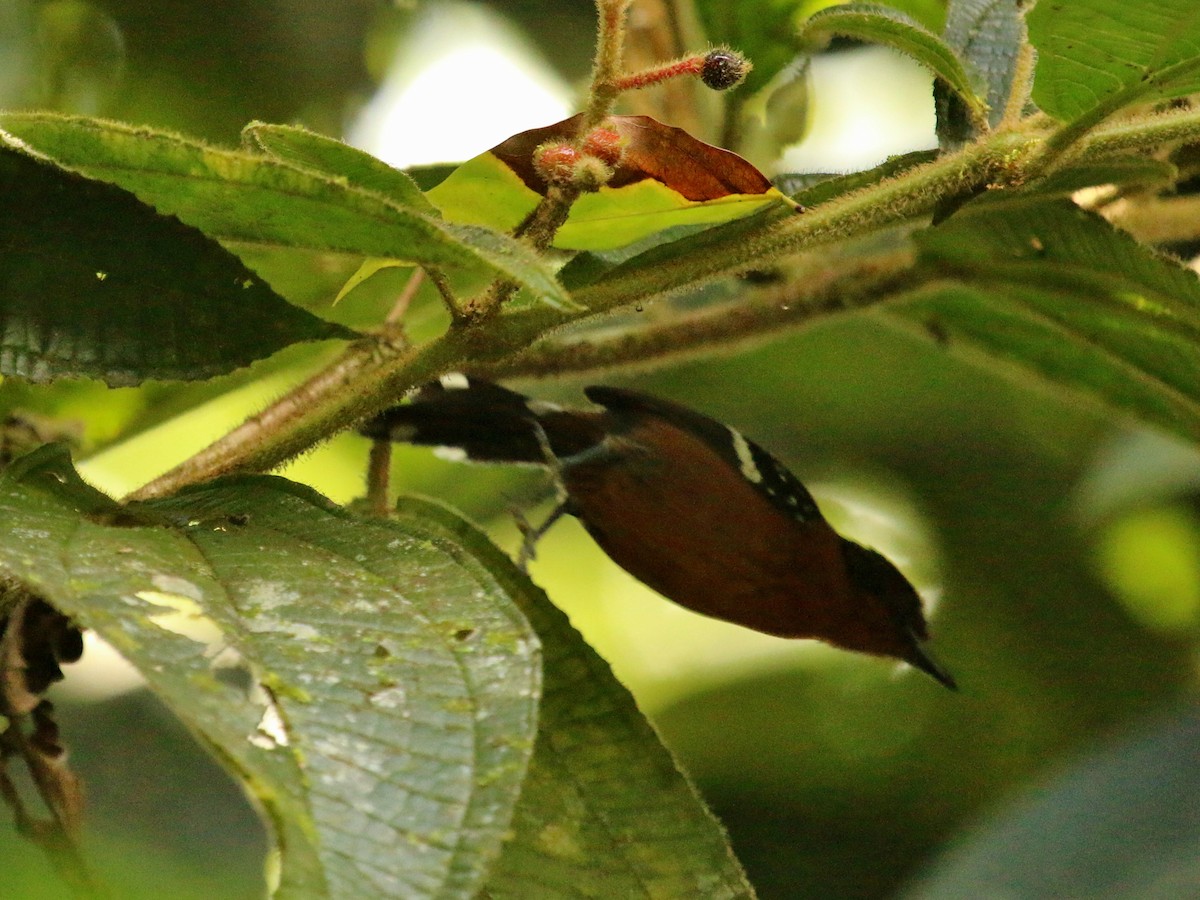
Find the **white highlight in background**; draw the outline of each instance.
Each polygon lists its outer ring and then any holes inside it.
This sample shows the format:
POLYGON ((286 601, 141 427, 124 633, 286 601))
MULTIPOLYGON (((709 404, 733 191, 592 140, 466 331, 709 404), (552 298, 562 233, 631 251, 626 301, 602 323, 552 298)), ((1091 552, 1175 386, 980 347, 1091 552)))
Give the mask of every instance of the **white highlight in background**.
POLYGON ((348 132, 347 141, 396 167, 462 161, 483 152, 519 131, 551 124, 569 116, 573 110, 570 91, 525 38, 496 13, 474 3, 454 2, 433 5, 398 47, 389 75, 348 132))
POLYGON ((778 168, 782 172, 814 172, 849 173, 873 167, 891 155, 937 147, 931 75, 910 59, 885 48, 869 47, 816 56, 809 65, 811 121, 805 140, 786 151, 778 168))

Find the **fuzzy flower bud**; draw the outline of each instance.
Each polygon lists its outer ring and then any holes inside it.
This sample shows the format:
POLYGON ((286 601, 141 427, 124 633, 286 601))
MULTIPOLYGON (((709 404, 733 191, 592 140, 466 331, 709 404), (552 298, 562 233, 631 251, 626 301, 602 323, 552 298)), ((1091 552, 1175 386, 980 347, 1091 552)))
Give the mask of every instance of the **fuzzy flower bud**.
POLYGON ((558 142, 549 142, 536 148, 533 155, 533 164, 537 173, 549 183, 563 185, 574 183, 576 168, 581 158, 580 152, 569 144, 558 142))

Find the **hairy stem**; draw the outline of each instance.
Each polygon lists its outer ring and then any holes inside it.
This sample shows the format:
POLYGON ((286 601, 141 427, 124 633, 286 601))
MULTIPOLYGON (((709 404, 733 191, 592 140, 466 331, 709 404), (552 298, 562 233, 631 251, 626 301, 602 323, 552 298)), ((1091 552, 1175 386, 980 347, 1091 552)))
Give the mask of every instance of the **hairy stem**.
POLYGON ((706 246, 645 267, 626 266, 599 283, 576 291, 575 298, 593 313, 610 310, 637 300, 646 301, 770 264, 816 246, 869 232, 903 221, 928 215, 945 199, 1020 180, 1021 162, 1037 147, 1037 141, 1023 134, 998 134, 986 143, 969 146, 962 151, 913 169, 900 176, 838 198, 805 213, 791 216, 723 247, 706 246))
POLYGON ((580 134, 584 134, 601 124, 611 112, 620 92, 618 81, 620 77, 624 44, 625 18, 631 0, 596 0, 598 19, 597 51, 595 58, 588 104, 581 121, 580 134))
MULTIPOLYGON (((597 49, 588 101, 572 144, 581 148, 585 136, 604 121, 610 113, 622 89, 619 82, 624 40, 624 20, 631 0, 596 0, 598 19, 597 49)), ((558 230, 567 220, 571 207, 583 191, 578 185, 552 185, 530 215, 515 233, 541 253, 549 249, 558 230)), ((456 323, 466 326, 482 323, 495 316, 519 288, 510 280, 497 280, 480 296, 470 301, 459 311, 452 305, 456 323)))
POLYGON ((1038 173, 1048 172, 1079 145, 1084 144, 1102 122, 1141 101, 1155 98, 1156 91, 1179 81, 1194 77, 1200 70, 1200 58, 1190 58, 1156 71, 1148 77, 1113 93, 1060 129, 1049 137, 1038 160, 1033 165, 1038 173))
POLYGON ((679 315, 668 321, 605 338, 545 342, 479 371, 491 377, 533 377, 621 368, 643 364, 653 366, 776 336, 835 314, 870 307, 910 286, 912 254, 907 248, 850 264, 839 265, 836 272, 829 264, 816 259, 790 274, 787 284, 759 291, 753 298, 679 315))
POLYGON ((1080 156, 1094 158, 1121 152, 1142 152, 1160 149, 1165 145, 1182 142, 1192 142, 1200 140, 1200 109, 1188 108, 1141 116, 1097 129, 1085 139, 1080 152, 1080 156))
MULTIPOLYGON (((381 337, 355 343, 327 368, 183 464, 135 492, 136 499, 168 494, 186 485, 233 472, 270 470, 337 432, 396 402, 404 390, 451 369, 473 367, 480 372, 524 351, 549 332, 608 311, 695 288, 711 281, 771 264, 819 246, 929 215, 941 201, 987 189, 1025 183, 1031 162, 1045 142, 1045 132, 1029 130, 995 132, 985 140, 896 177, 836 199, 810 211, 768 224, 727 245, 685 249, 659 263, 639 265, 637 258, 574 295, 586 311, 561 311, 541 307, 495 316, 482 325, 454 327, 447 334, 417 349, 398 346, 381 337)), ((1185 111, 1147 117, 1098 130, 1077 149, 1081 157, 1095 157, 1200 137, 1200 112, 1185 111)), ((645 353, 663 353, 648 342, 645 353)), ((735 318, 741 314, 731 307, 725 314, 735 318)))

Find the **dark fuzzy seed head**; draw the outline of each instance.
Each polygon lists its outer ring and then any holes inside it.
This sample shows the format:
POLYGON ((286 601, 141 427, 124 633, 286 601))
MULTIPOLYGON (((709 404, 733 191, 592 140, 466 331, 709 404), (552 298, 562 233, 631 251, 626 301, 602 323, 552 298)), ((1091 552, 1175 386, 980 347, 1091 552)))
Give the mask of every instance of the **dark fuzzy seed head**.
POLYGON ((712 90, 726 90, 740 83, 752 67, 747 60, 732 51, 722 49, 711 51, 705 56, 700 76, 704 84, 712 90))

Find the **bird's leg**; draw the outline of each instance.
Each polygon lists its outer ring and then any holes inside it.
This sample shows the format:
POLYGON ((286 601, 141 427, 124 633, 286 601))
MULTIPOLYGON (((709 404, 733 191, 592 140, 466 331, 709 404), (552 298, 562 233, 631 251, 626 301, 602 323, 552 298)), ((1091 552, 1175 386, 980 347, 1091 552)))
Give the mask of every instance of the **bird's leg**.
POLYGON ((563 515, 570 512, 570 501, 562 474, 562 464, 554 452, 544 429, 540 422, 535 419, 531 423, 536 437, 555 488, 556 504, 549 516, 538 526, 532 526, 521 512, 513 510, 517 526, 523 537, 517 560, 518 568, 525 574, 529 562, 536 558, 536 543, 563 515))
POLYGON ((565 501, 557 504, 548 517, 539 526, 534 526, 518 511, 513 510, 517 525, 523 536, 522 543, 518 554, 517 565, 522 572, 527 574, 528 563, 536 558, 536 543, 562 516, 570 511, 570 503, 565 501))

